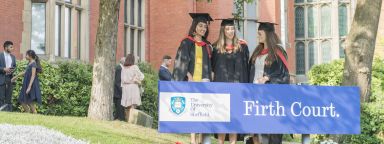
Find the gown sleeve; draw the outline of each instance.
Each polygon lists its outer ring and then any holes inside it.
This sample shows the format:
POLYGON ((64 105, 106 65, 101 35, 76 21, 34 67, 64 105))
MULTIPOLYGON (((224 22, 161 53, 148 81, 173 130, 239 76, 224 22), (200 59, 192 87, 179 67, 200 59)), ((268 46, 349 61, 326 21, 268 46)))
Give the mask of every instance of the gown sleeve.
POLYGON ((190 61, 190 49, 188 44, 186 40, 183 40, 180 45, 177 52, 175 59, 175 61, 173 73, 173 79, 176 81, 184 81, 186 78, 188 70, 188 68, 190 61))

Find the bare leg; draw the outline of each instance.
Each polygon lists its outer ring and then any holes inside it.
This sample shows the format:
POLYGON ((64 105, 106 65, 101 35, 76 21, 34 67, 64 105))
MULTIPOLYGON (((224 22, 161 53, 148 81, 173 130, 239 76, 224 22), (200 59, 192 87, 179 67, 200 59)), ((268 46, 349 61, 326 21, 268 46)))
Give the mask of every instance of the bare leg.
POLYGON ((32 103, 30 104, 28 104, 30 108, 31 112, 31 113, 36 114, 37 112, 34 104, 32 103))
POLYGON ((196 144, 196 134, 195 133, 191 133, 191 144, 196 144))
POLYGON ((224 144, 226 134, 218 134, 218 140, 219 144, 224 144))
POLYGON ((236 144, 237 138, 237 134, 229 134, 229 136, 230 144, 236 144))
POLYGON ((125 108, 125 112, 124 110, 125 113, 126 121, 129 122, 129 115, 130 107, 125 108))
POLYGON ((25 113, 30 113, 30 110, 27 104, 23 103, 21 104, 23 108, 25 113))
POLYGON ((261 144, 259 139, 259 135, 258 134, 254 134, 253 137, 253 143, 256 144, 261 144))

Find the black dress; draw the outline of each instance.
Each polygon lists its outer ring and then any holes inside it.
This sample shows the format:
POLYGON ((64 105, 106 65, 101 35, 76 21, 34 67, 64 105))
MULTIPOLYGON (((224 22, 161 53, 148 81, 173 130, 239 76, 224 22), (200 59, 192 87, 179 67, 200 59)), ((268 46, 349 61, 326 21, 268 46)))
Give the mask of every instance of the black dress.
POLYGON ((38 102, 36 103, 40 104, 42 103, 41 96, 41 92, 39 83, 39 79, 36 71, 35 75, 36 75, 34 80, 33 81, 30 91, 27 95, 26 92, 26 91, 28 87, 31 80, 32 74, 32 68, 36 68, 37 67, 36 62, 31 62, 33 63, 28 64, 24 75, 23 84, 20 92, 19 99, 18 98, 19 103, 25 103, 29 104, 33 102, 38 102))
POLYGON ((248 77, 248 67, 249 51, 247 45, 243 43, 240 50, 236 52, 229 53, 225 52, 226 53, 220 53, 217 48, 214 48, 212 56, 212 67, 214 74, 214 82, 234 82, 247 83, 249 78, 248 77))

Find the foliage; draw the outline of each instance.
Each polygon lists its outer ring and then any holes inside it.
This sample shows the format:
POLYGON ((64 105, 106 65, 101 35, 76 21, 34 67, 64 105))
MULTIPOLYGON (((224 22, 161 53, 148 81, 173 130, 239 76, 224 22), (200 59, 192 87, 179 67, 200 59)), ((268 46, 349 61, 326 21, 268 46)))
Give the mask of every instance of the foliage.
MULTIPOLYGON (((85 64, 74 62, 60 62, 56 64, 52 64, 46 61, 41 61, 43 72, 38 75, 40 82, 40 86, 42 93, 42 105, 38 106, 38 112, 43 114, 54 115, 86 116, 87 111, 89 103, 90 92, 91 86, 92 72, 92 68, 89 64, 85 64)), ((18 104, 17 100, 19 95, 22 83, 22 78, 19 78, 16 83, 13 93, 13 104, 17 111, 22 109, 18 104)), ((17 64, 18 68, 16 72, 17 73, 24 71, 27 63, 26 61, 18 61, 17 64)))
POLYGON ((142 103, 142 105, 138 108, 153 117, 153 127, 157 129, 158 123, 158 80, 159 80, 157 72, 152 68, 150 64, 146 63, 138 63, 140 70, 144 73, 145 77, 142 84, 143 84, 144 92, 141 97, 142 103))
MULTIPOLYGON (((79 116, 86 116, 89 104, 92 82, 92 66, 88 64, 67 61, 65 62, 59 62, 55 64, 52 64, 46 61, 42 61, 42 65, 44 72, 38 75, 40 82, 43 103, 38 108, 38 112, 42 114, 64 116, 62 115, 79 116)), ((153 127, 157 127, 158 111, 158 76, 156 71, 147 63, 140 63, 139 66, 145 77, 143 84, 144 92, 142 96, 142 105, 138 108, 153 117, 154 119, 153 127)), ((19 78, 15 86, 13 94, 13 103, 16 110, 20 111, 23 109, 18 105, 17 100, 22 83, 22 78, 19 78)), ((19 61, 17 64, 18 68, 16 72, 17 73, 24 71, 27 63, 26 61, 19 61)))
MULTIPOLYGON (((344 135, 339 139, 339 143, 358 143, 370 144, 383 143, 384 137, 380 136, 384 131, 384 78, 384 60, 378 57, 374 59, 372 70, 372 80, 371 87, 372 95, 369 103, 362 103, 361 112, 361 130, 362 130, 360 135, 344 135)), ((316 65, 309 71, 308 75, 310 84, 315 85, 329 85, 336 86, 341 85, 342 79, 343 68, 344 60, 336 60, 326 64, 316 65)), ((330 138, 330 135, 317 135, 315 139, 314 138, 314 143, 319 143, 319 142, 330 138)))

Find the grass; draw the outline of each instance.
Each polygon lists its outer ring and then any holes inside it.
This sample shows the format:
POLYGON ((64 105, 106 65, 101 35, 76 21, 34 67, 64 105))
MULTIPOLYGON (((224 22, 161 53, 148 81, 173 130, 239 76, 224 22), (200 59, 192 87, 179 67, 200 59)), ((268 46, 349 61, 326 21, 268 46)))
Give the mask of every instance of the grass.
POLYGON ((74 138, 79 139, 92 143, 109 144, 109 143, 118 144, 174 144, 178 141, 184 143, 188 143, 189 138, 188 135, 165 134, 161 134, 157 132, 157 130, 134 125, 119 121, 97 121, 88 119, 84 117, 54 116, 37 115, 20 113, 16 113, 0 112, 0 124, 9 123, 7 124, 22 125, 38 125, 42 126, 59 131, 65 134, 74 138))

